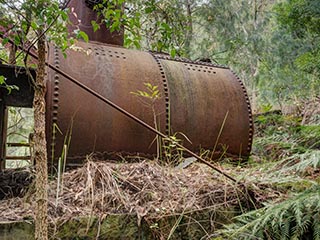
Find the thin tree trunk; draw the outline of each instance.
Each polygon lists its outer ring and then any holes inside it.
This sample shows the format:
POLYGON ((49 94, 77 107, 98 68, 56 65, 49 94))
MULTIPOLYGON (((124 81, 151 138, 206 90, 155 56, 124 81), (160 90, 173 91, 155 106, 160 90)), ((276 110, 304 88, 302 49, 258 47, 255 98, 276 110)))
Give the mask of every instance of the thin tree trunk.
POLYGON ((13 43, 10 47, 9 54, 9 64, 16 64, 16 56, 17 46, 14 44, 13 43))
POLYGON ((187 13, 187 24, 186 35, 185 46, 187 57, 190 57, 191 48, 191 44, 193 32, 193 28, 192 13, 191 4, 192 4, 190 0, 186 0, 185 2, 187 13))
POLYGON ((46 143, 45 132, 45 93, 46 89, 45 82, 45 60, 46 56, 45 41, 45 37, 42 35, 43 29, 40 29, 38 33, 39 38, 38 43, 38 61, 36 81, 34 100, 33 107, 34 105, 34 154, 33 154, 36 165, 36 204, 37 208, 35 214, 35 240, 48 240, 48 219, 47 215, 48 201, 48 175, 46 143))

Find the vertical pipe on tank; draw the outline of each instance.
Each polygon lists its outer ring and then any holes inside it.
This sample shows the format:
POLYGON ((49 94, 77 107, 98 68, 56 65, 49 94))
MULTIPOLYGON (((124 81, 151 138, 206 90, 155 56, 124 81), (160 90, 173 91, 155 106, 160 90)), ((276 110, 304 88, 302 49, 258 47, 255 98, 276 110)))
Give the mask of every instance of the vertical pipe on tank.
POLYGON ((124 31, 123 27, 120 31, 115 31, 111 32, 106 27, 101 16, 98 16, 97 12, 92 9, 93 4, 100 2, 97 1, 73 0, 71 0, 68 5, 70 10, 69 17, 72 23, 68 28, 71 35, 73 34, 74 30, 78 29, 84 32, 88 35, 90 41, 94 41, 114 45, 123 46, 124 38, 124 31), (100 28, 96 31, 94 31, 91 22, 95 21, 100 24, 100 28))

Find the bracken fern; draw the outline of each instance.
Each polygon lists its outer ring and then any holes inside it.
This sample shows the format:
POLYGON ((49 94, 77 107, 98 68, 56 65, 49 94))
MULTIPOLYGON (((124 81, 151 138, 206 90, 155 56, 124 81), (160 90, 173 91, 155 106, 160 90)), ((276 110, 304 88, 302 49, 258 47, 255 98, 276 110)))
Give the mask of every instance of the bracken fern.
POLYGON ((253 239, 270 239, 274 240, 281 239, 320 239, 320 186, 317 185, 294 196, 287 200, 277 204, 273 204, 265 207, 236 217, 236 221, 234 224, 225 226, 225 229, 220 231, 219 234, 225 239, 244 239, 248 240, 253 239))

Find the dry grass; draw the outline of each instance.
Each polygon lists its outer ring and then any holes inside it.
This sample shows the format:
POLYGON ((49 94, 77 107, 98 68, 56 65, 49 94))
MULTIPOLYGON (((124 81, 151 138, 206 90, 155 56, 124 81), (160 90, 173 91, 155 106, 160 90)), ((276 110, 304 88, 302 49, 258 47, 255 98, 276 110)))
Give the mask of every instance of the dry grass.
MULTIPOLYGON (((58 199, 56 198, 57 180, 51 181, 49 191, 49 215, 52 220, 59 219, 70 219, 79 216, 85 216, 107 214, 136 214, 140 218, 161 218, 162 216, 175 215, 183 212, 196 211, 212 207, 225 207, 237 205, 247 200, 246 195, 242 193, 242 189, 237 187, 232 183, 203 164, 195 163, 185 169, 178 169, 167 166, 161 166, 154 161, 144 161, 136 163, 113 163, 105 161, 99 161, 89 158, 83 167, 67 172, 63 176, 58 199)), ((33 217, 34 201, 32 193, 22 199, 16 198, 0 202, 1 221, 12 221, 33 217)))

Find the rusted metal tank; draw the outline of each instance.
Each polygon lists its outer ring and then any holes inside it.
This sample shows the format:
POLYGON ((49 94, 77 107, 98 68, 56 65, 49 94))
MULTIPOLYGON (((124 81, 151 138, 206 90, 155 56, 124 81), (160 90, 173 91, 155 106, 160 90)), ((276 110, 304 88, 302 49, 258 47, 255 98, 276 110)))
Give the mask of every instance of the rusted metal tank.
MULTIPOLYGON (((113 46, 106 43, 98 37, 94 39, 101 42, 78 42, 76 47, 67 51, 66 59, 57 48, 51 47, 50 62, 60 69, 98 93, 144 121, 154 127, 154 117, 150 106, 142 102, 142 99, 131 93, 140 90, 145 90, 144 83, 150 83, 154 86, 158 86, 162 97, 155 102, 158 129, 167 135, 173 135, 179 132, 184 134, 191 142, 184 140, 183 144, 193 151, 198 151, 202 149, 215 149, 215 151, 244 157, 249 155, 251 148, 253 132, 253 124, 249 100, 244 86, 237 76, 228 68, 203 62, 195 62, 183 59, 173 59, 167 55, 126 49, 120 46, 113 46)), ((62 75, 50 70, 48 74, 47 110, 47 131, 48 151, 53 160, 58 158, 61 154, 64 144, 69 142, 67 137, 71 135, 68 153, 68 164, 76 163, 78 159, 92 152, 124 152, 134 154, 138 152, 149 154, 156 154, 155 134, 141 126, 69 81, 62 75)))

